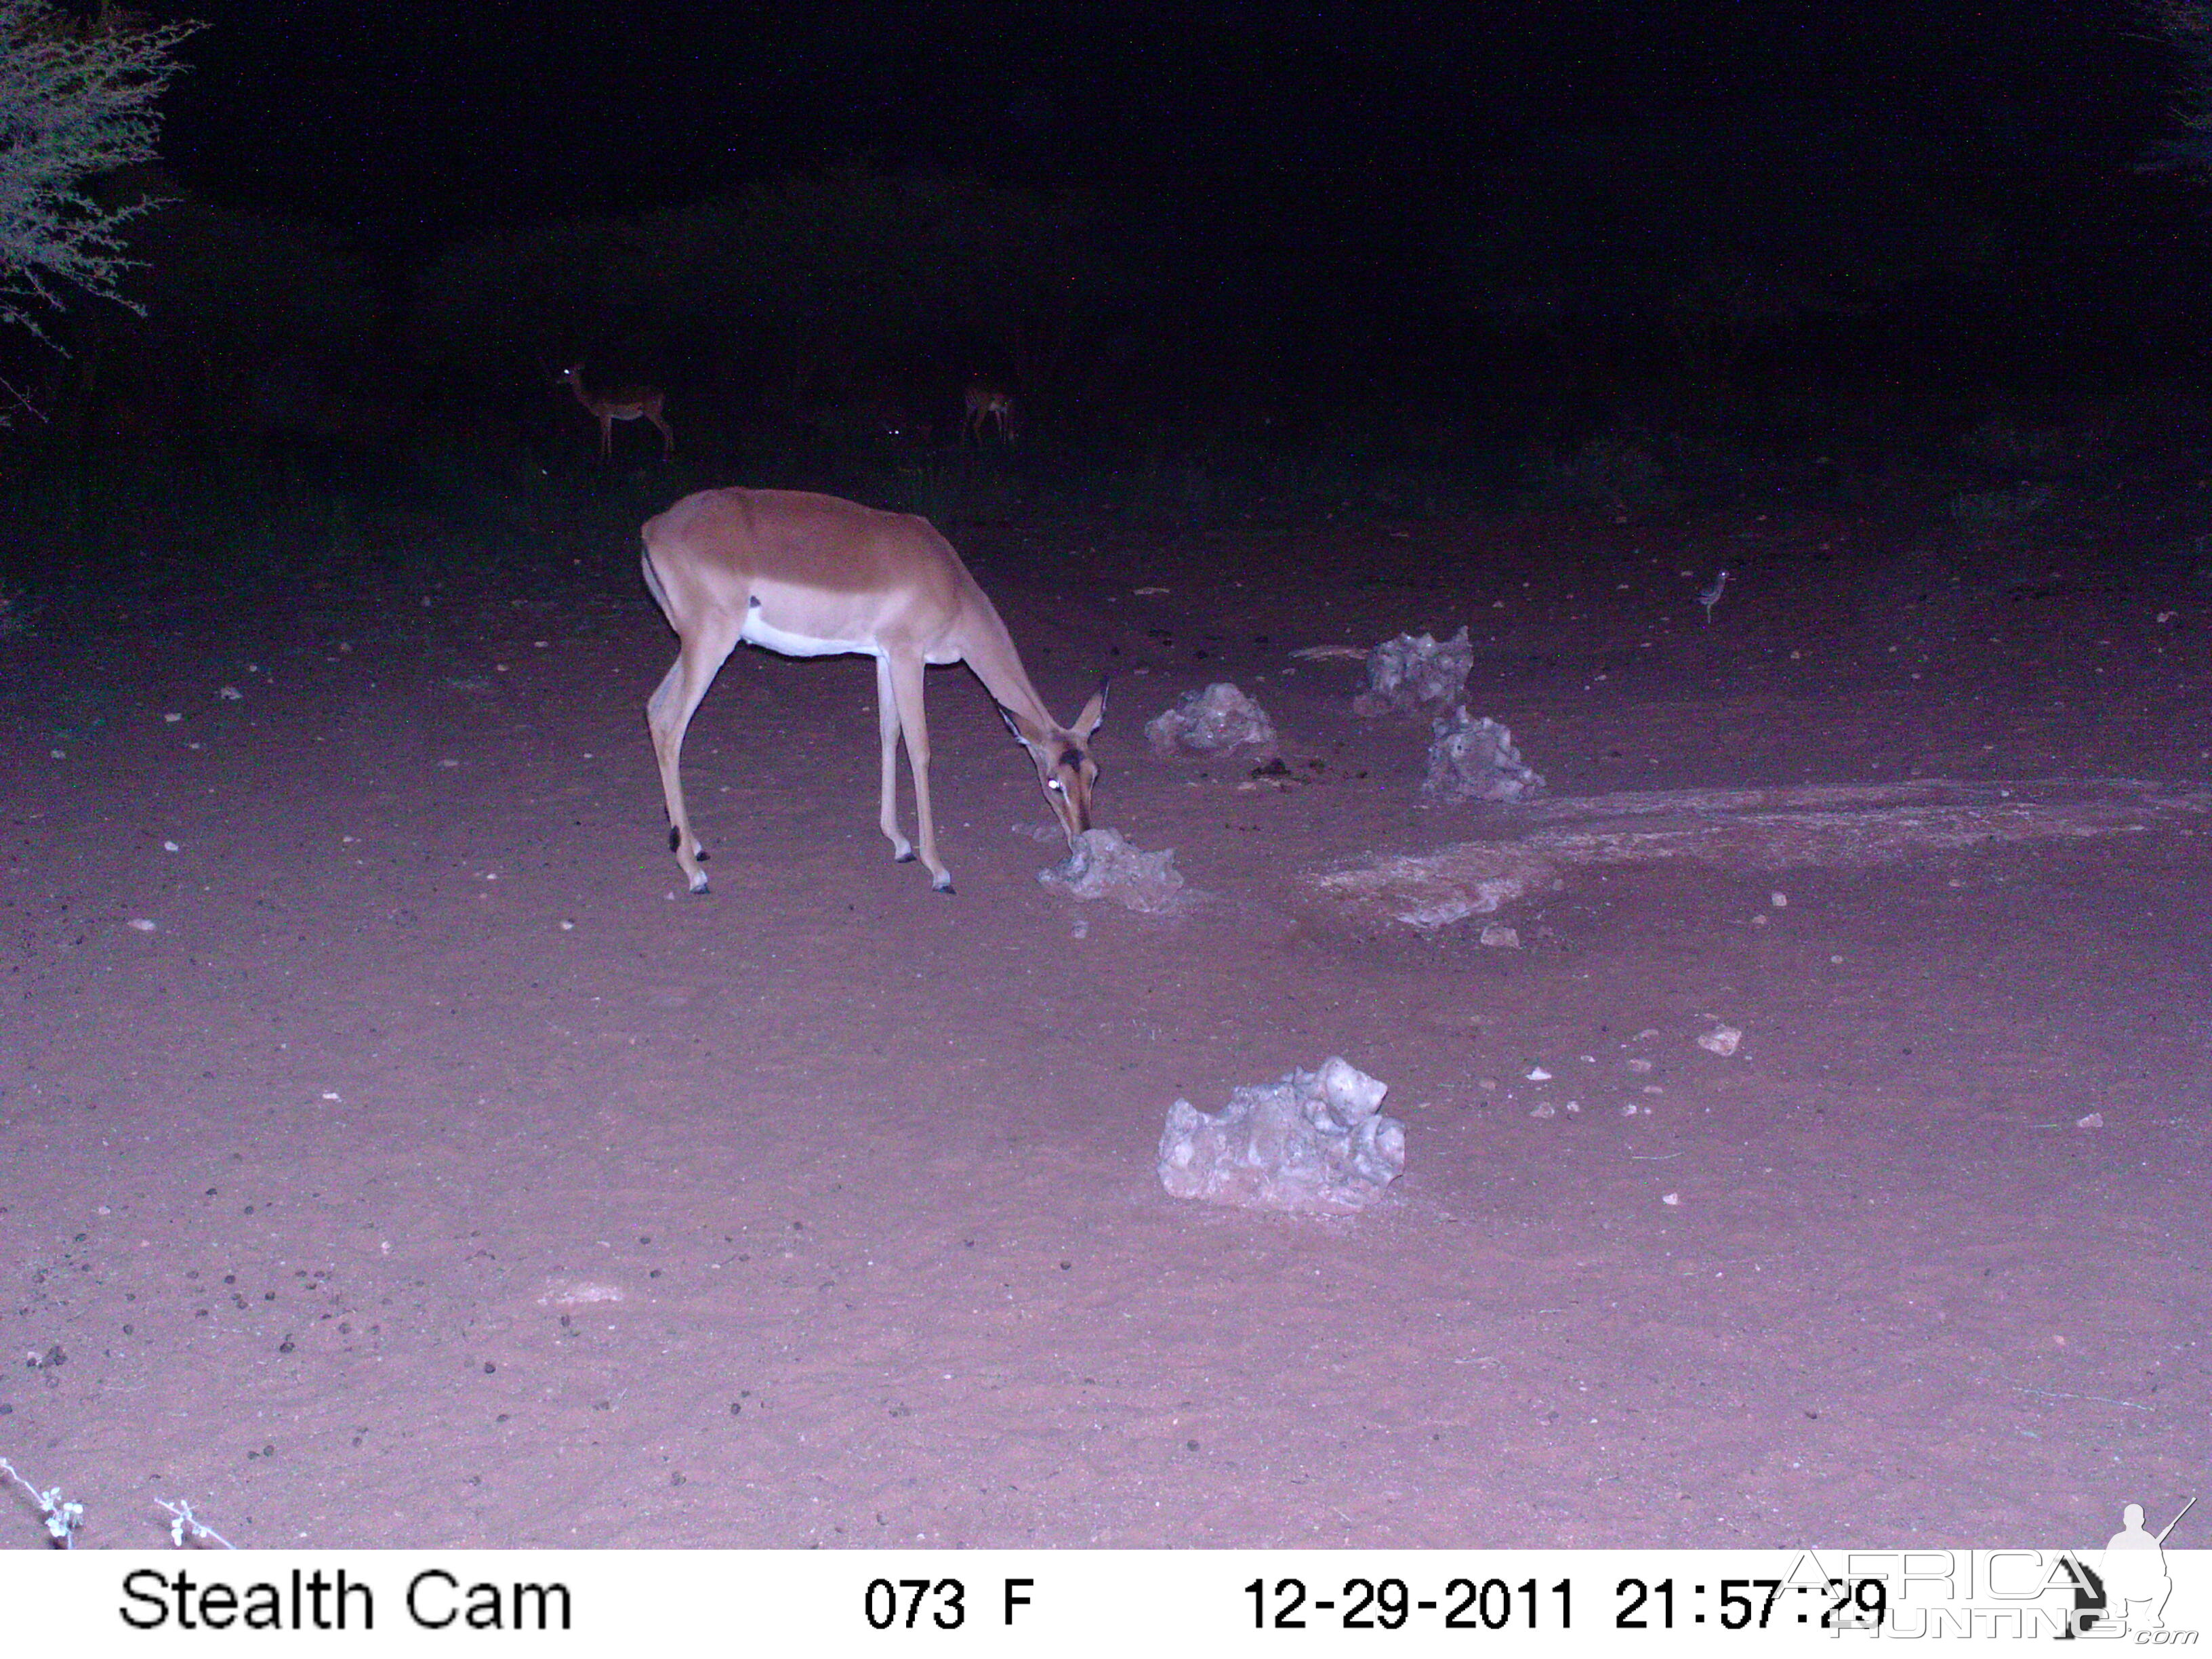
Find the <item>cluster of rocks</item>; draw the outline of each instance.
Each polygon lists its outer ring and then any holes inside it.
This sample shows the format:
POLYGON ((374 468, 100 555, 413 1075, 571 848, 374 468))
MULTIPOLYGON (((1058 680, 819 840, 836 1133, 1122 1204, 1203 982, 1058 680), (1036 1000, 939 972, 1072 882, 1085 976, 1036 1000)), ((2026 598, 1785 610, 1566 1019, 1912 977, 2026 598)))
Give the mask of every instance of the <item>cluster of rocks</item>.
POLYGON ((1419 714, 1432 712, 1461 702, 1474 659, 1468 629, 1464 626, 1449 640, 1439 642, 1430 635, 1401 635, 1374 647, 1367 656, 1368 686, 1352 701, 1355 712, 1370 719, 1394 713, 1419 714))
POLYGON ((1065 864, 1039 872, 1038 881, 1054 891, 1080 900, 1109 899, 1145 915, 1170 915, 1178 912, 1184 903, 1184 879, 1175 867, 1173 848, 1146 853, 1132 845, 1116 830, 1096 828, 1082 832, 1065 864))
POLYGON ((1544 791, 1544 779, 1524 763, 1507 726, 1492 718, 1474 716, 1463 704, 1435 720, 1422 791, 1425 799, 1440 803, 1477 801, 1512 804, 1535 798, 1544 791))
POLYGON ((1445 804, 1474 801, 1515 803, 1536 798, 1544 789, 1544 779, 1523 763, 1507 727, 1492 718, 1474 716, 1465 704, 1465 687, 1474 658, 1468 628, 1464 626, 1450 639, 1439 642, 1430 634, 1401 635, 1376 646, 1367 658, 1368 686, 1353 699, 1354 712, 1370 718, 1395 713, 1434 715, 1422 793, 1429 801, 1445 804))
POLYGON ((1158 1149, 1158 1174, 1165 1190, 1174 1196, 1303 1213, 1356 1213, 1376 1201, 1405 1167, 1405 1125, 1378 1111, 1388 1086, 1334 1055, 1316 1072, 1294 1070, 1275 1085, 1239 1087, 1222 1111, 1209 1115, 1180 1098, 1170 1107, 1158 1149))
POLYGON ((1273 755, 1278 743, 1273 721, 1257 702, 1232 683, 1222 682, 1186 694, 1176 705, 1151 720, 1145 728, 1148 743, 1156 754, 1164 758, 1179 753, 1220 755, 1247 745, 1266 755, 1273 755))

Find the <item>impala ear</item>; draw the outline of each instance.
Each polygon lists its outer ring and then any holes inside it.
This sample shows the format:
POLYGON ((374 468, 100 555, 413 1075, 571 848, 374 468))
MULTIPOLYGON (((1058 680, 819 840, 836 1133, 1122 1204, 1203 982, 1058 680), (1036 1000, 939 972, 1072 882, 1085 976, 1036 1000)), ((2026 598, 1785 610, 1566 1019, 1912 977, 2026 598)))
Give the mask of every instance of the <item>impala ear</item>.
POLYGON ((1101 687, 1085 706, 1071 731, 1080 740, 1087 742, 1103 721, 1111 680, 1102 681, 1101 687))
POLYGON ((1002 705, 998 705, 999 711, 1008 729, 1024 746, 1033 753, 1039 751, 1044 741, 1044 733, 1028 731, 1014 714, 1002 705))

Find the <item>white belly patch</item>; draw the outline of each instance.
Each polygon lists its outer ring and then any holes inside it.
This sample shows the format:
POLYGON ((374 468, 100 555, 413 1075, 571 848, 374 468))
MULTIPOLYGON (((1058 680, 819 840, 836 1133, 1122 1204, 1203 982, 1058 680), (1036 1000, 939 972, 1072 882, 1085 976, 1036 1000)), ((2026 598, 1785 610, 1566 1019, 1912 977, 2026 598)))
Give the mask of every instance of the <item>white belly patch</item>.
POLYGON ((781 629, 764 622, 760 608, 750 607, 739 639, 787 655, 797 657, 851 653, 881 655, 880 648, 872 642, 811 636, 781 629))

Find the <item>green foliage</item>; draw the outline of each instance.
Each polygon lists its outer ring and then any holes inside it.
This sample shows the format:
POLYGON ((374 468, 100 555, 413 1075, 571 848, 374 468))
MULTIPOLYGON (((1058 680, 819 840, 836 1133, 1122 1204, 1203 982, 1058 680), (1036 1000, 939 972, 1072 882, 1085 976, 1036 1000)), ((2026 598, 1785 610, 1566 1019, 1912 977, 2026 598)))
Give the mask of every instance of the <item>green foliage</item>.
POLYGON ((2013 529, 2043 511, 2051 499, 2052 490, 2048 484, 2023 483, 2015 488, 1960 493, 1952 498, 1949 509, 1955 522, 1971 532, 1986 535, 2013 529))
POLYGON ((1680 496, 1656 452, 1657 447, 1647 434, 1608 431, 1593 435, 1568 454, 1551 459, 1546 483, 1579 501, 1616 514, 1679 504, 1680 496))
MULTIPOLYGON (((1850 143, 1778 152, 1714 136, 1692 139, 1646 131, 1549 137, 1492 167, 1468 194, 1462 223, 1439 228, 1448 282, 1465 317, 1486 336, 1513 351, 1568 358, 1596 368, 1593 346, 1646 372, 1657 368, 1696 387, 1725 387, 1765 354, 1868 314, 1880 299, 1916 282, 1960 278, 1991 268, 2003 252, 1988 215, 1927 156, 1912 154, 1895 135, 1852 131, 1850 143)), ((1838 105, 1837 120, 1850 126, 1850 107, 1838 105)))
POLYGON ((2146 164, 2149 171, 2181 170, 2201 182, 2212 179, 2212 4, 2204 0, 2136 0, 2140 10, 2175 50, 2182 70, 2185 97, 2174 117, 2181 133, 2158 146, 2146 164))
POLYGON ((220 391, 233 391, 257 366, 290 356, 321 363, 359 356, 373 337, 378 305, 359 262, 337 234, 320 228, 267 219, 184 195, 167 202, 133 231, 130 252, 147 267, 131 287, 149 306, 149 325, 140 336, 149 343, 197 353, 220 391))
POLYGON ((218 206, 172 187, 150 167, 103 180, 103 192, 147 204, 120 242, 129 258, 122 283, 130 307, 83 307, 47 319, 48 332, 64 354, 27 353, 34 387, 29 401, 46 418, 18 428, 26 447, 162 443, 195 434, 308 433, 344 424, 339 413, 376 402, 372 391, 389 378, 380 357, 385 313, 359 260, 337 234, 218 206))
POLYGON ((416 362, 428 376, 507 384, 582 358, 625 374, 633 367, 694 385, 750 385, 787 411, 849 392, 869 367, 896 358, 969 356, 1010 365, 1035 392, 1060 372, 1069 343, 1133 291, 1133 281, 1080 204, 962 180, 908 181, 850 168, 822 176, 786 179, 743 193, 632 220, 585 220, 487 238, 447 253, 419 273, 410 330, 416 362))
POLYGON ((178 69, 173 50, 198 26, 139 27, 128 13, 104 6, 94 19, 82 21, 44 0, 0 0, 0 319, 42 335, 39 313, 60 309, 70 289, 126 303, 118 285, 125 268, 124 230, 150 206, 144 198, 102 201, 91 188, 97 176, 153 160, 160 124, 154 103, 178 69))
POLYGON ((2068 441, 2064 429, 2053 426, 2025 426, 2004 415, 1991 415, 1965 434, 1959 441, 1962 450, 1975 460, 2001 468, 2045 467, 2060 459, 2068 441))
POLYGON ((499 233, 449 252, 417 275, 408 328, 415 368, 439 402, 468 401, 494 388, 542 379, 598 349, 611 331, 631 336, 664 331, 677 320, 676 290, 640 226, 619 222, 585 221, 499 233))

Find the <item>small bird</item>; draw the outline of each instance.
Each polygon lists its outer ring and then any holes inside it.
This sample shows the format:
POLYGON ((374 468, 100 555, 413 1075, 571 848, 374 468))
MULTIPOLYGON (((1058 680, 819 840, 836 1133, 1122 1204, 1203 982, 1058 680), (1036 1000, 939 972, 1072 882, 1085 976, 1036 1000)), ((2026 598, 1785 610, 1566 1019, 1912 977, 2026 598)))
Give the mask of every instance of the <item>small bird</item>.
POLYGON ((1704 609, 1705 623, 1710 626, 1713 609, 1721 600, 1730 574, 1725 568, 1718 571, 1712 583, 1697 596, 1697 601, 1704 609))

